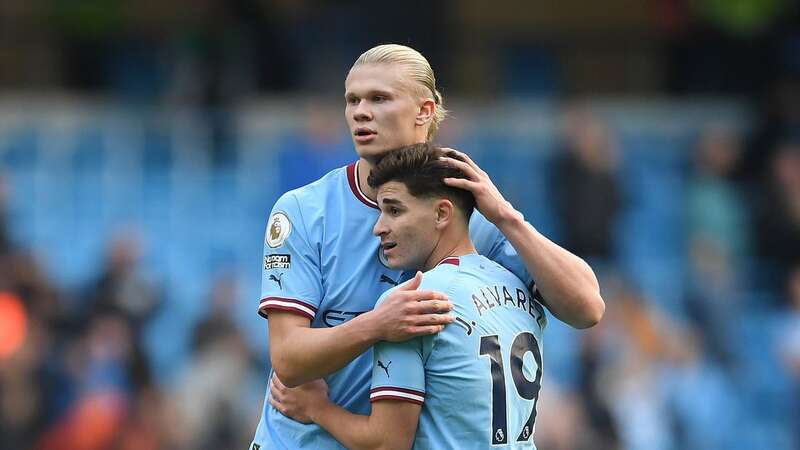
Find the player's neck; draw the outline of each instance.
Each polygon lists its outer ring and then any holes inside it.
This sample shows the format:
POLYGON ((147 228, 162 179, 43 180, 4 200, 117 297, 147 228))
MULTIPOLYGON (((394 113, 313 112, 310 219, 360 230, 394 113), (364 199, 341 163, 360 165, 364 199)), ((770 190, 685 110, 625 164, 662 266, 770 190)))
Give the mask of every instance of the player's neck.
POLYGON ((362 193, 369 199, 375 202, 377 201, 377 190, 368 185, 367 180, 373 167, 366 159, 360 157, 358 164, 358 168, 357 172, 359 187, 362 193))
POLYGON ((422 270, 426 271, 433 268, 446 258, 463 256, 469 254, 476 253, 476 249, 469 237, 467 230, 463 230, 448 236, 443 236, 436 247, 431 254, 425 264, 422 270))

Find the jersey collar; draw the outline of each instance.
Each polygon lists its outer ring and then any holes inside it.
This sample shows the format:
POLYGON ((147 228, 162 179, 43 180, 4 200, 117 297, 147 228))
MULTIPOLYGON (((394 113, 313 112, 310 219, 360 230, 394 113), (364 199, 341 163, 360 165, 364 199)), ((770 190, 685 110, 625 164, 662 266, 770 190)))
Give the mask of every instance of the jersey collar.
POLYGON ((459 257, 454 256, 450 256, 445 258, 436 265, 450 264, 453 265, 458 266, 460 265, 460 261, 459 257))
POLYGON ((355 197, 363 203, 368 206, 375 209, 379 209, 377 203, 366 196, 360 188, 358 173, 360 160, 353 163, 347 166, 347 179, 351 190, 355 197))

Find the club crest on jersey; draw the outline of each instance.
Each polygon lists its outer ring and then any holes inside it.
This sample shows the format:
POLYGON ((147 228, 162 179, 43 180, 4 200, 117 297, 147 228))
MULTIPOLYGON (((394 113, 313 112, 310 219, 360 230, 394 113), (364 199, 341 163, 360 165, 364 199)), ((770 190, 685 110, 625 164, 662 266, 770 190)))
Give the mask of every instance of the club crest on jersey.
POLYGON ((265 241, 267 245, 273 248, 279 247, 283 244, 290 234, 292 229, 292 225, 291 222, 286 214, 282 212, 276 212, 271 217, 269 221, 269 226, 266 234, 265 241))

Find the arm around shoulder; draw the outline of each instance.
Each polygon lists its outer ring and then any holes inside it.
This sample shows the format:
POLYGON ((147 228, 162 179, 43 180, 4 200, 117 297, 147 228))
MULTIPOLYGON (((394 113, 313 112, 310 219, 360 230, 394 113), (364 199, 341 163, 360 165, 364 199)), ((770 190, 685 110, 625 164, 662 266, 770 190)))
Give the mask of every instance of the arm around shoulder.
POLYGON ((276 310, 269 313, 269 347, 273 369, 283 384, 289 387, 295 387, 303 383, 322 377, 342 368, 374 344, 378 340, 355 320, 333 328, 311 328, 309 319, 294 313, 276 310))
POLYGON ((523 218, 522 214, 514 210, 502 221, 496 224, 523 260, 528 270, 535 278, 538 291, 544 299, 544 303, 555 317, 576 328, 590 328, 601 320, 605 311, 605 304, 601 296, 597 279, 592 269, 584 260, 553 242, 539 232, 523 218))

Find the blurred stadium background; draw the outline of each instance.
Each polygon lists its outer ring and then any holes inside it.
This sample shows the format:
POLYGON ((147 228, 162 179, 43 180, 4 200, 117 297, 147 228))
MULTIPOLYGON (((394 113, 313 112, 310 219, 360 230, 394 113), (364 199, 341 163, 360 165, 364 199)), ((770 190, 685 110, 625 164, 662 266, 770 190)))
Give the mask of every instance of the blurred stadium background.
POLYGON ((452 113, 437 141, 470 152, 534 226, 594 264, 608 308, 604 322, 590 331, 576 332, 553 320, 546 333, 545 380, 535 438, 540 449, 800 449, 800 8, 793 0, 697 0, 519 1, 437 0, 384 4, 364 1, 282 0, 1 0, 0 5, 0 449, 73 450, 246 449, 262 405, 268 365, 264 321, 256 315, 266 214, 279 195, 355 158, 339 100, 347 68, 363 50, 382 42, 408 43, 428 56, 452 113))

